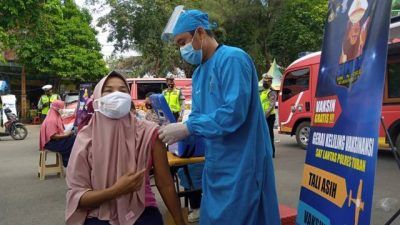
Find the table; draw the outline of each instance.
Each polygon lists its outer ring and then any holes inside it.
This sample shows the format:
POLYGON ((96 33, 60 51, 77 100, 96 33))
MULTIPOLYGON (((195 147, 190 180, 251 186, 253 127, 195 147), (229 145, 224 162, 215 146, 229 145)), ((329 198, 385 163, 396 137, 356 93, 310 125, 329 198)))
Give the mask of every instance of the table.
POLYGON ((188 205, 188 195, 192 193, 199 192, 201 193, 203 191, 200 189, 195 189, 188 169, 188 165, 197 163, 201 163, 205 161, 205 157, 180 158, 174 155, 170 152, 167 152, 168 161, 170 168, 171 173, 174 181, 176 190, 178 195, 178 197, 184 197, 186 208, 188 205), (186 176, 188 180, 191 187, 191 189, 187 191, 180 191, 179 186, 179 181, 178 177, 177 172, 179 168, 183 168, 185 176, 186 176))

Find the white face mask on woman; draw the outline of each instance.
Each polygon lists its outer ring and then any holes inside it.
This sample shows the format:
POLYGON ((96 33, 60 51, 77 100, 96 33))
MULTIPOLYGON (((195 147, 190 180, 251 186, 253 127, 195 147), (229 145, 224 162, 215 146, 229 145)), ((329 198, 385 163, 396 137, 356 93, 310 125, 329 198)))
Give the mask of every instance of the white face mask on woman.
POLYGON ((98 99, 97 99, 93 102, 94 110, 99 112, 103 114, 103 115, 112 119, 119 119, 125 116, 130 112, 131 106, 131 96, 128 94, 117 91, 110 94, 104 96, 98 99))

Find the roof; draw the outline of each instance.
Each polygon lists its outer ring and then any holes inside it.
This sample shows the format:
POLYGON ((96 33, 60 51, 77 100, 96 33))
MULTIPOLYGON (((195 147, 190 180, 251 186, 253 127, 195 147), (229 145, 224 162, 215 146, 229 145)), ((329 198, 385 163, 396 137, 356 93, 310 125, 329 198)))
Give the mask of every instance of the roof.
POLYGON ((289 70, 294 67, 302 67, 310 65, 319 63, 320 61, 321 52, 319 51, 320 52, 315 52, 307 55, 298 59, 288 66, 286 70, 289 70))
POLYGON ((390 25, 389 39, 398 38, 400 38, 400 18, 399 16, 399 20, 393 20, 392 18, 392 23, 390 25))

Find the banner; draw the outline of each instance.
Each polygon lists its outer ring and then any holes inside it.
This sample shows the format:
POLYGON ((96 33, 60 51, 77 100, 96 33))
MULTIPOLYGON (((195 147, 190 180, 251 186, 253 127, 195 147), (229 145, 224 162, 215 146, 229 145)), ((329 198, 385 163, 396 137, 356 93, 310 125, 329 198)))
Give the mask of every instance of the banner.
POLYGON ((297 224, 339 225, 338 224, 365 225, 370 224, 374 182, 378 143, 378 134, 380 121, 387 53, 391 0, 330 0, 328 16, 325 28, 325 33, 316 92, 316 95, 311 104, 314 109, 306 159, 301 186, 300 200, 298 208, 297 224))
POLYGON ((16 102, 17 100, 15 96, 16 95, 4 95, 0 96, 1 100, 2 107, 0 107, 2 110, 1 114, 2 116, 2 121, 4 125, 7 121, 8 121, 6 116, 4 112, 4 109, 9 108, 15 115, 19 115, 17 113, 16 102))

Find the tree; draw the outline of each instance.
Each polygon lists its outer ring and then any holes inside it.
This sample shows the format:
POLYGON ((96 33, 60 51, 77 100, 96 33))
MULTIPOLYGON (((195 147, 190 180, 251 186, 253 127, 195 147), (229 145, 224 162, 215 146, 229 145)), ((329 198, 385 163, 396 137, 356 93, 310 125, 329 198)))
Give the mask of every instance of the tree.
POLYGON ((272 55, 277 58, 277 61, 284 65, 288 65, 298 57, 298 53, 305 51, 317 51, 321 49, 323 37, 323 30, 327 9, 327 0, 292 0, 286 2, 283 10, 277 20, 271 34, 269 36, 267 42, 272 55))
MULTIPOLYGON (((8 36, 4 30, 4 28, 0 27, 0 53, 5 51, 7 47, 8 43, 8 36)), ((3 62, 4 62, 4 58, 2 54, 0 54, 0 63, 3 62)))
POLYGON ((327 9, 326 0, 242 0, 197 0, 193 1, 135 0, 130 1, 120 0, 88 0, 92 2, 107 4, 111 7, 110 13, 101 19, 100 26, 108 25, 111 31, 109 41, 115 41, 117 50, 135 49, 142 53, 143 64, 138 74, 142 75, 147 72, 155 73, 159 76, 165 76, 167 71, 171 71, 176 67, 183 68, 187 74, 191 74, 193 67, 183 62, 176 48, 161 41, 160 36, 165 25, 175 6, 183 3, 187 9, 197 8, 208 12, 211 22, 217 24, 217 29, 214 30, 218 41, 225 44, 243 48, 254 60, 259 73, 266 72, 273 58, 276 57, 281 64, 281 60, 287 65, 291 60, 295 59, 300 51, 319 49, 322 39, 324 17, 327 9), (287 31, 284 29, 292 29, 281 43, 280 36, 287 31))
POLYGON ((283 0, 256 1, 242 0, 226 0, 218 1, 206 0, 200 7, 209 13, 211 20, 217 21, 218 27, 215 31, 218 40, 222 43, 242 48, 253 58, 257 69, 260 74, 267 71, 272 57, 269 51, 267 43, 267 38, 271 31, 274 25, 275 18, 280 11, 285 1, 283 0))
POLYGON ((93 80, 99 78, 107 72, 104 61, 100 52, 100 46, 95 37, 96 33, 94 29, 90 27, 91 16, 87 11, 80 11, 72 0, 65 0, 63 4, 58 0, 53 0, 41 1, 35 0, 19 1, 8 0, 0 2, 0 26, 3 27, 10 37, 9 47, 16 50, 19 63, 25 66, 26 70, 30 73, 37 73, 81 80, 93 80))
MULTIPOLYGON (((179 66, 185 70, 186 74, 191 74, 193 67, 183 62, 179 55, 178 49, 173 45, 161 41, 160 37, 164 27, 174 7, 178 1, 144 0, 129 1, 119 0, 110 0, 100 1, 92 0, 91 3, 98 3, 110 5, 111 11, 99 20, 99 26, 108 26, 110 31, 109 41, 114 41, 116 51, 123 51, 133 49, 143 54, 141 58, 142 65, 135 70, 133 76, 141 76, 148 72, 164 78, 168 71, 173 71, 175 67, 179 66)), ((193 4, 197 1, 189 1, 193 4)))
POLYGON ((392 10, 400 10, 400 0, 393 0, 392 5, 392 10))

